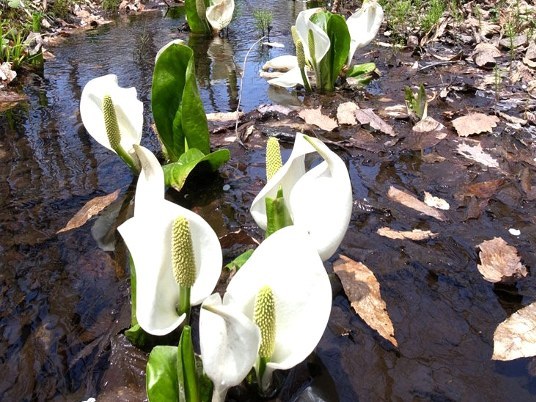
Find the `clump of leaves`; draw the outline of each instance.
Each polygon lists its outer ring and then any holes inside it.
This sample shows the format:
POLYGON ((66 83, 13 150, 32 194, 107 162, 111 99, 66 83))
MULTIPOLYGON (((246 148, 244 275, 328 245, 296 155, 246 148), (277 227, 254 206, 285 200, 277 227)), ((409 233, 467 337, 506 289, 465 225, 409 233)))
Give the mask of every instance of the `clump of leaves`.
POLYGON ((417 93, 414 93, 410 87, 405 86, 405 100, 407 108, 409 113, 415 115, 418 121, 424 119, 427 115, 427 111, 428 103, 426 93, 423 84, 421 84, 417 93))
POLYGON ((262 9, 254 10, 253 15, 255 19, 256 28, 258 29, 262 36, 269 35, 271 29, 271 25, 273 20, 273 15, 270 10, 262 9))

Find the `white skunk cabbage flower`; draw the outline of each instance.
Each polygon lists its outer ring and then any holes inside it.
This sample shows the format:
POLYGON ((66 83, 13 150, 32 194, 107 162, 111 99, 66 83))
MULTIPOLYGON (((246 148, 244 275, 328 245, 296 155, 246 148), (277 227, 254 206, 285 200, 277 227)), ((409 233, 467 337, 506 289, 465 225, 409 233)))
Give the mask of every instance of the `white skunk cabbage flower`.
POLYGON ((200 316, 200 343, 203 366, 221 397, 212 401, 224 400, 227 388, 240 383, 253 365, 259 374, 260 355, 267 339, 271 342, 270 354, 265 360, 265 365, 260 382, 262 390, 267 390, 270 385, 273 371, 277 369, 290 369, 304 360, 314 349, 322 337, 330 315, 332 299, 331 286, 323 264, 309 238, 299 227, 289 226, 279 230, 263 241, 230 282, 222 302, 217 294, 206 299, 202 306, 200 316), (273 299, 271 320, 258 319, 257 299, 265 289, 269 289, 273 299), (247 321, 257 323, 251 328, 247 321), (253 364, 247 368, 245 362, 253 364))
POLYGON ((210 5, 206 10, 206 17, 214 32, 219 32, 230 24, 233 16, 235 5, 234 0, 211 0, 210 5))
POLYGON ((263 65, 262 70, 273 70, 273 75, 278 74, 278 76, 267 81, 271 85, 288 88, 293 87, 299 84, 304 85, 299 66, 297 57, 293 55, 281 55, 269 60, 263 65))
POLYGON ((180 294, 180 290, 173 273, 172 254, 172 229, 174 221, 179 217, 185 218, 189 223, 195 266, 195 281, 190 290, 190 302, 191 306, 200 304, 214 289, 221 273, 222 259, 221 247, 216 233, 202 217, 187 209, 164 199, 165 188, 163 171, 156 157, 147 149, 141 146, 135 146, 136 153, 139 158, 142 168, 137 184, 135 199, 134 216, 121 225, 118 229, 124 240, 133 258, 136 272, 136 318, 142 329, 153 335, 165 335, 177 328, 184 321, 186 314, 177 313, 180 294))
POLYGON ((84 87, 82 93, 80 103, 80 112, 82 121, 87 131, 98 143, 112 151, 117 153, 115 147, 111 144, 107 134, 105 123, 105 117, 103 106, 105 97, 110 97, 114 107, 120 136, 120 145, 131 157, 134 156, 134 144, 139 145, 142 137, 143 121, 143 103, 137 99, 137 92, 134 87, 128 88, 123 88, 118 85, 117 75, 110 74, 90 80, 84 87))
POLYGON ((363 3, 362 7, 349 17, 346 22, 348 27, 351 39, 349 54, 347 61, 347 65, 350 66, 355 52, 358 48, 366 46, 372 41, 377 34, 382 23, 384 15, 382 7, 378 4, 376 0, 368 0, 363 3))
POLYGON ((295 226, 302 228, 309 234, 318 253, 324 261, 332 256, 340 244, 347 230, 351 215, 353 201, 351 184, 347 168, 343 160, 326 146, 322 141, 297 133, 293 149, 287 161, 269 180, 253 201, 250 211, 255 221, 264 231, 267 227, 266 204, 265 198, 275 198, 279 188, 282 187, 285 204, 295 226), (324 159, 321 163, 306 172, 305 155, 317 152, 324 159))
POLYGON ((311 18, 314 14, 322 11, 322 8, 314 8, 310 9, 304 10, 298 14, 295 25, 298 34, 302 42, 306 61, 314 68, 315 64, 321 61, 328 51, 331 45, 330 39, 325 31, 318 25, 312 22, 311 18), (309 34, 310 30, 314 39, 314 54, 310 53, 309 34))

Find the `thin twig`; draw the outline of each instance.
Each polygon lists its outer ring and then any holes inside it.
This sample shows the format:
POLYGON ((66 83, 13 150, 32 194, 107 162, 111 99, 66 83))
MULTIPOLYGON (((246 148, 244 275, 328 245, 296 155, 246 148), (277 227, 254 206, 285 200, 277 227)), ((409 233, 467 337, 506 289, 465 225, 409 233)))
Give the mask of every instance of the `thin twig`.
POLYGON ((243 81, 246 71, 246 67, 247 59, 251 50, 262 40, 266 38, 266 36, 263 36, 260 38, 251 46, 246 54, 243 64, 243 73, 241 76, 240 83, 240 87, 238 101, 237 109, 236 110, 235 135, 238 140, 239 144, 245 147, 238 134, 237 127, 238 129, 239 113, 240 105, 242 94, 243 85, 243 81))

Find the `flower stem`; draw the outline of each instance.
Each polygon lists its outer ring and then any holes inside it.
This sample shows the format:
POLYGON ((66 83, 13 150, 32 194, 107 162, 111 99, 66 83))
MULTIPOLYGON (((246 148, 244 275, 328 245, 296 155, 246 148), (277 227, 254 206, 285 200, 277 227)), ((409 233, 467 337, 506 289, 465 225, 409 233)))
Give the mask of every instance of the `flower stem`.
POLYGON ((191 334, 191 327, 187 324, 182 331, 179 343, 179 351, 181 359, 184 382, 186 401, 191 402, 200 402, 200 396, 198 380, 195 363, 195 359, 191 334))
POLYGON ((188 286, 179 286, 179 300, 177 308, 179 315, 186 314, 186 318, 185 322, 188 322, 190 311, 190 298, 191 288, 188 286))
POLYGON ((121 145, 117 145, 114 149, 120 158, 126 163, 133 173, 137 175, 141 172, 139 168, 136 164, 131 156, 125 151, 121 145))

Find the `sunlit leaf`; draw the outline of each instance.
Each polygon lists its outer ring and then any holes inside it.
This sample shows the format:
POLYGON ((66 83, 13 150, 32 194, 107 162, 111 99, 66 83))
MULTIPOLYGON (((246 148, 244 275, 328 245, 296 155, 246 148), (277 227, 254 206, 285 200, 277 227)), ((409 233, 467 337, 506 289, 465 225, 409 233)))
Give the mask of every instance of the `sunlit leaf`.
POLYGON ((321 107, 315 109, 305 109, 301 110, 298 114, 302 119, 304 119, 307 124, 313 124, 319 127, 324 130, 329 131, 334 129, 339 126, 336 121, 328 116, 321 113, 321 107))
POLYGON ((211 33, 211 29, 206 18, 206 5, 204 0, 185 0, 185 7, 186 15, 189 27, 191 32, 195 34, 201 34, 208 35, 211 33))
POLYGON ((475 147, 464 143, 458 144, 457 151, 459 153, 463 156, 469 159, 473 160, 486 166, 490 167, 499 168, 499 163, 492 156, 483 151, 482 147, 479 142, 475 147))
POLYGON ((499 324, 494 333, 493 339, 494 341, 494 348, 492 358, 494 360, 511 360, 526 357, 536 356, 536 303, 532 303, 514 313, 507 319, 503 322, 499 324))
POLYGON ((178 191, 180 191, 184 185, 188 176, 196 166, 203 162, 207 162, 212 171, 216 171, 221 165, 229 160, 230 156, 229 150, 225 149, 221 149, 206 155, 197 149, 192 148, 180 156, 179 161, 162 166, 164 172, 165 182, 166 186, 172 187, 178 191))
POLYGON ((379 333, 384 338, 390 342, 396 347, 398 346, 397 341, 394 336, 394 328, 390 318, 386 309, 386 303, 381 297, 380 286, 372 271, 362 263, 354 261, 346 256, 341 255, 339 259, 333 263, 333 269, 341 281, 345 292, 354 310, 368 325, 379 333))
POLYGON ((119 189, 107 195, 96 197, 86 203, 68 222, 65 227, 57 231, 57 233, 65 232, 79 227, 83 225, 92 217, 96 215, 109 205, 116 200, 120 192, 119 189))
POLYGON ((171 162, 176 162, 187 149, 195 148, 207 155, 210 151, 210 146, 208 126, 207 120, 196 82, 193 50, 180 41, 174 41, 163 47, 157 56, 153 75, 151 105, 158 134, 165 147, 171 162))
POLYGON ((155 346, 152 350, 149 356, 146 372, 146 385, 149 402, 174 401, 186 401, 184 388, 179 388, 178 373, 179 368, 178 361, 178 348, 174 346, 155 346))
POLYGON ((515 247, 508 245, 504 239, 496 237, 491 240, 484 241, 477 246, 481 249, 479 256, 481 263, 476 266, 486 280, 493 283, 501 281, 508 278, 517 277, 523 277, 527 275, 527 268, 522 264, 515 247))
POLYGON ((425 240, 431 238, 437 237, 438 234, 430 231, 426 230, 415 229, 411 231, 399 231, 391 229, 387 227, 382 227, 377 230, 377 233, 382 236, 392 239, 403 240, 407 239, 409 240, 418 241, 425 240))
POLYGON ((385 121, 375 114, 373 110, 369 108, 370 109, 359 109, 355 111, 356 118, 360 124, 364 125, 368 125, 372 128, 393 137, 397 135, 396 134, 392 126, 385 122, 385 121))

